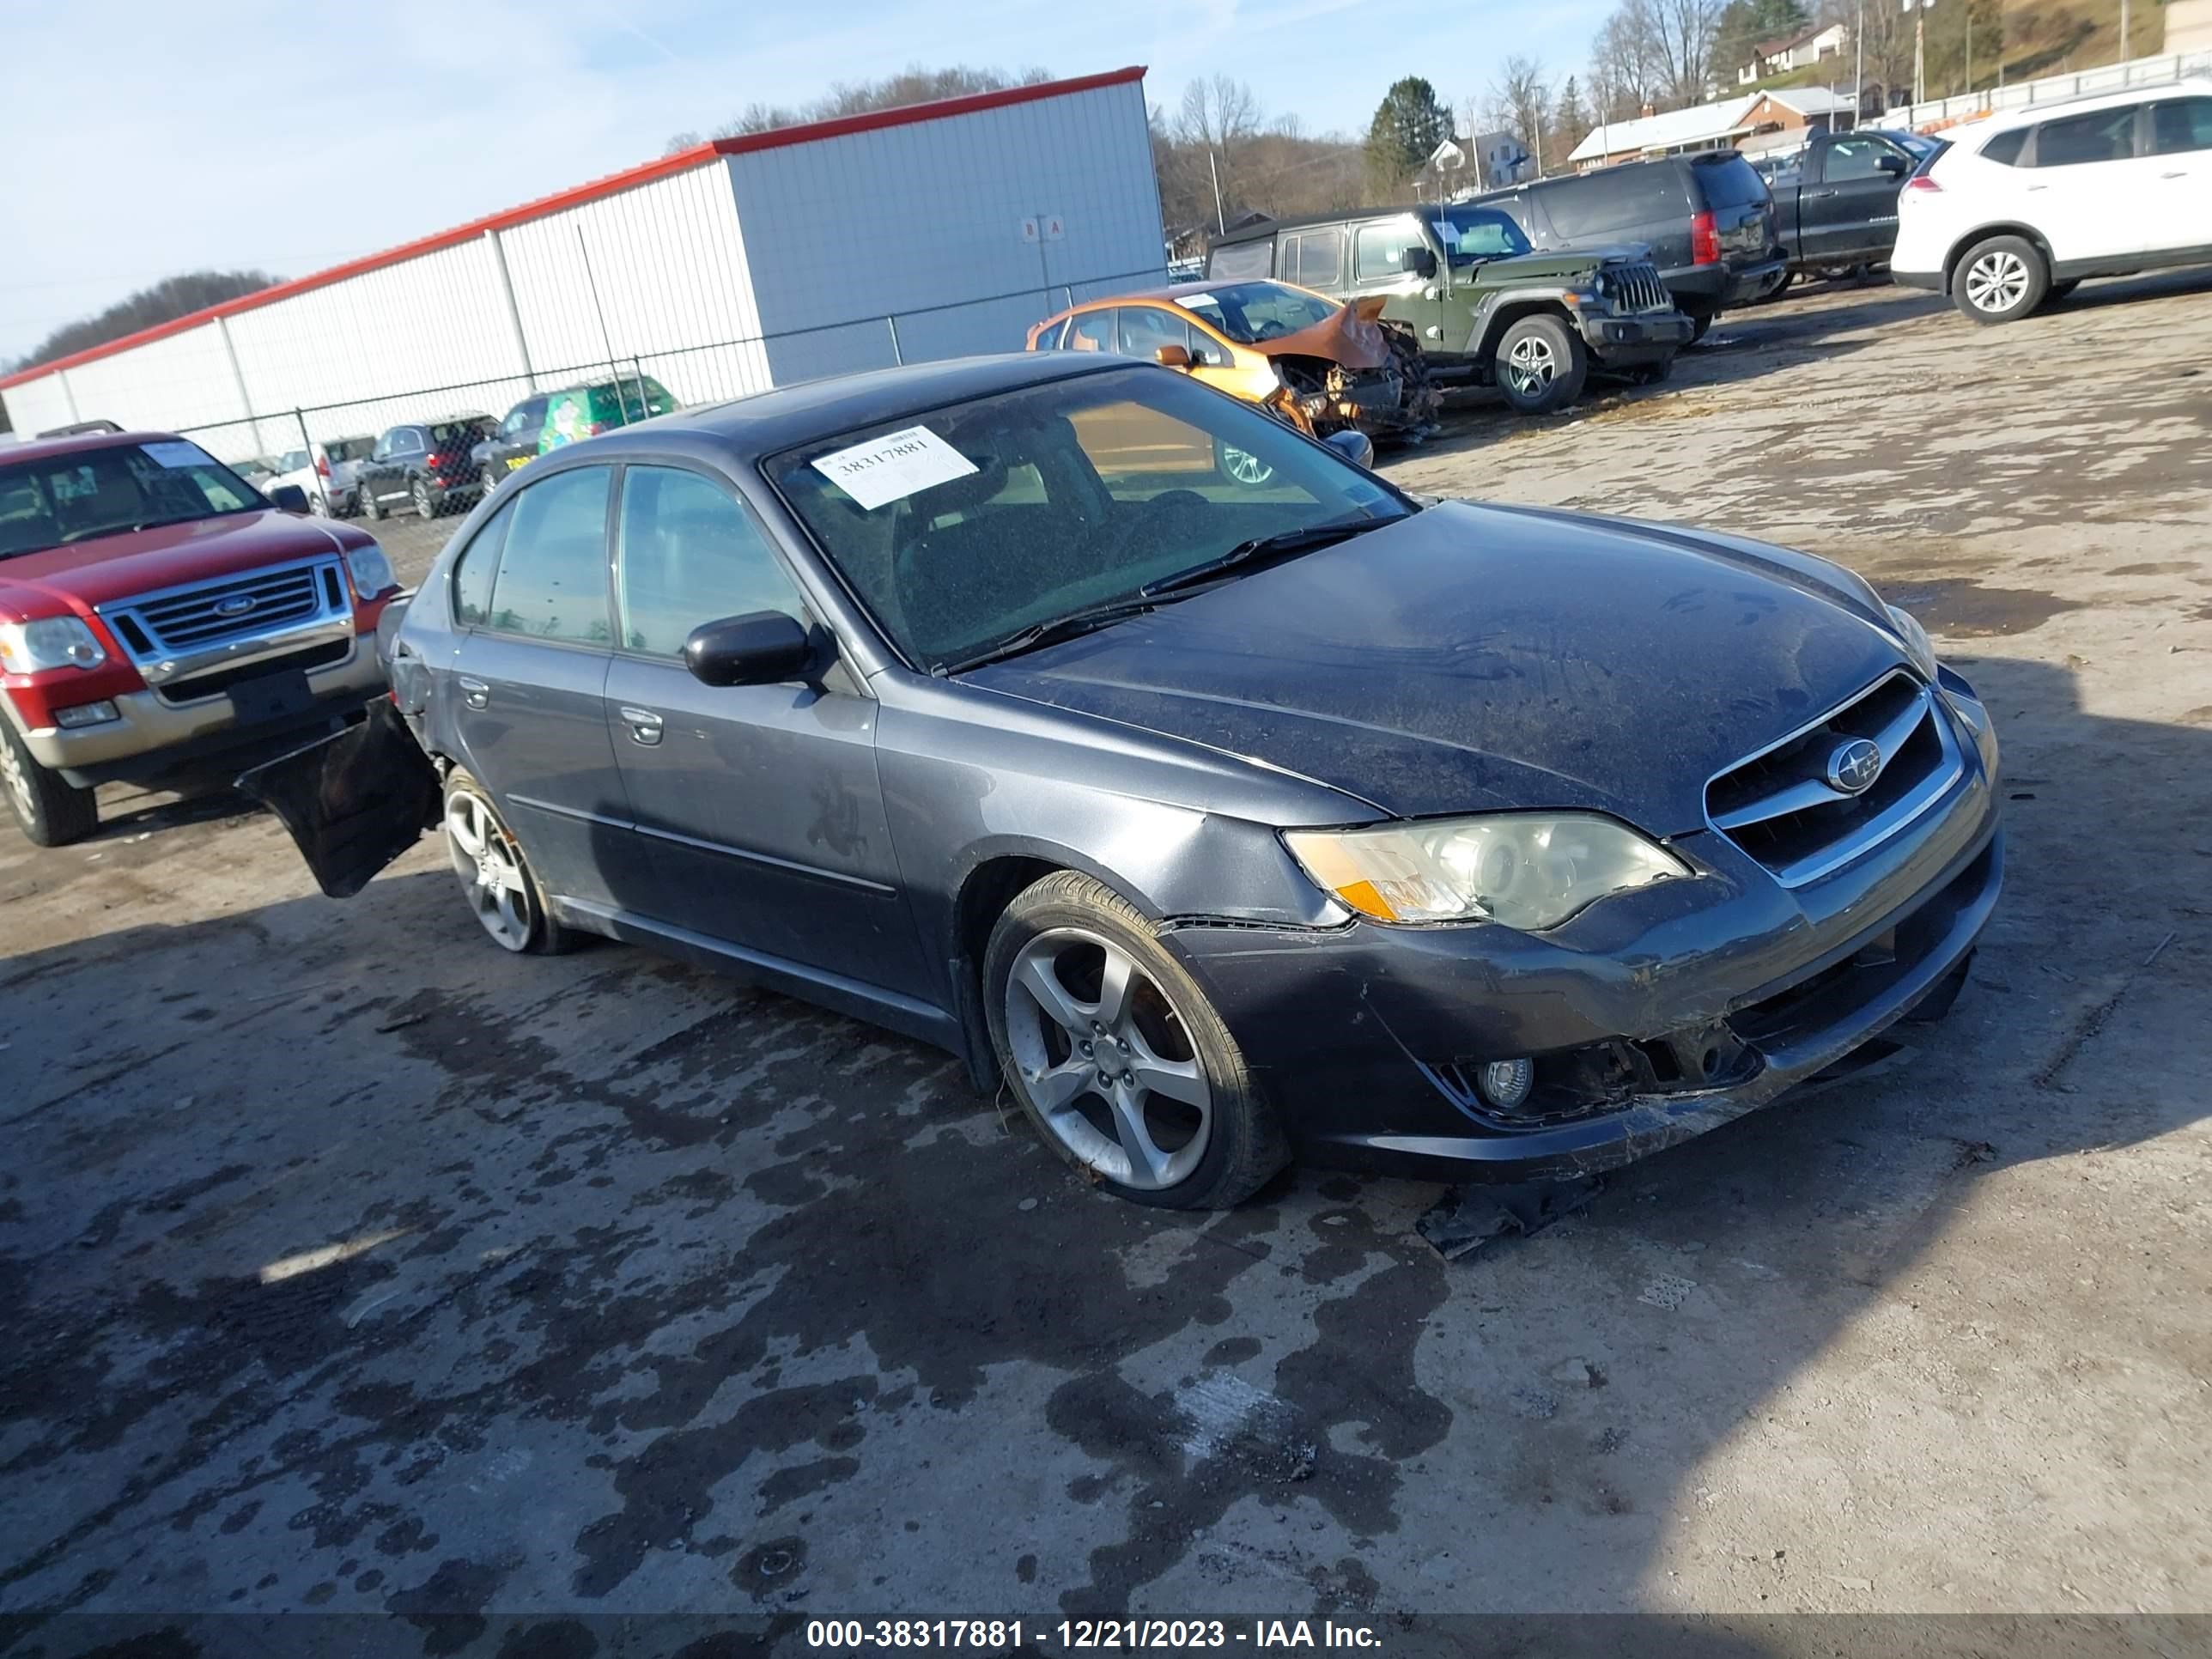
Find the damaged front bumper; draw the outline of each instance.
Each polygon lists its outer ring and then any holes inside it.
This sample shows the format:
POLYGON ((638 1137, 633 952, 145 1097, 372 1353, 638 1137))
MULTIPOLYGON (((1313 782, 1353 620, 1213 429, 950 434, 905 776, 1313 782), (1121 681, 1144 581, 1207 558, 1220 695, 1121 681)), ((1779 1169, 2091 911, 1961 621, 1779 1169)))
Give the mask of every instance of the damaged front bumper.
POLYGON ((1899 1019, 1937 1017, 1955 994, 2002 886, 2003 849, 1990 772, 1976 768, 1938 823, 1906 844, 1888 843, 1813 888, 1789 891, 1715 832, 1678 839, 1705 878, 1620 894, 1543 936, 1491 926, 1398 928, 1362 921, 1322 931, 1182 924, 1164 938, 1211 995, 1306 1162, 1425 1176, 1517 1179, 1589 1173, 1619 1166, 1711 1129, 1808 1082, 1885 1053, 1876 1042, 1899 1019), (1535 1084, 1526 1105, 1510 1113, 1486 1105, 1475 1081, 1486 1062, 1531 1060, 1535 1084))

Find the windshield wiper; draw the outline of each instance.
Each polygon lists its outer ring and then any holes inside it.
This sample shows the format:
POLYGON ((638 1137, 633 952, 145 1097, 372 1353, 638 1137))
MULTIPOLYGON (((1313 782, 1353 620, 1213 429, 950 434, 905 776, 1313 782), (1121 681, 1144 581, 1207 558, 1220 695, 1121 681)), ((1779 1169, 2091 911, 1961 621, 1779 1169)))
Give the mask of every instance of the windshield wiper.
POLYGON ((1241 542, 1214 559, 1147 585, 1139 593, 1147 599, 1205 584, 1233 569, 1312 551, 1397 521, 1406 514, 1387 518, 1362 518, 1321 524, 1241 542))
POLYGON ((1149 597, 1139 596, 1092 606, 1024 628, 967 658, 941 666, 936 671, 941 677, 956 674, 990 662, 1073 638, 1154 609, 1157 602, 1149 597))

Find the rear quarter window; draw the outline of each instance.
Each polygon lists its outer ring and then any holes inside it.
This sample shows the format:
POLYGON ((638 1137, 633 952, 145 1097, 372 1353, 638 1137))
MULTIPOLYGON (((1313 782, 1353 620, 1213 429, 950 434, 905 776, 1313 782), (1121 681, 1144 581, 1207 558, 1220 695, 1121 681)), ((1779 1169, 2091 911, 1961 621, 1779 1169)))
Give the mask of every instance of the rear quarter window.
POLYGON ((1634 164, 1607 168, 1530 193, 1541 198, 1544 209, 1559 237, 1572 243, 1634 227, 1686 218, 1691 210, 1677 172, 1665 164, 1634 164))
POLYGON ((1696 188, 1708 207, 1723 208, 1751 205, 1765 201, 1769 195, 1767 184, 1748 161, 1738 155, 1731 154, 1711 159, 1698 158, 1691 161, 1691 173, 1696 188))
POLYGON ((1240 280, 1267 277, 1273 275, 1273 245, 1272 240, 1259 240, 1213 248, 1209 254, 1207 267, 1208 279, 1240 280))
POLYGON ((1980 148, 1978 154, 1985 160, 2008 167, 2018 166, 2029 129, 2021 127, 1997 133, 1980 148))

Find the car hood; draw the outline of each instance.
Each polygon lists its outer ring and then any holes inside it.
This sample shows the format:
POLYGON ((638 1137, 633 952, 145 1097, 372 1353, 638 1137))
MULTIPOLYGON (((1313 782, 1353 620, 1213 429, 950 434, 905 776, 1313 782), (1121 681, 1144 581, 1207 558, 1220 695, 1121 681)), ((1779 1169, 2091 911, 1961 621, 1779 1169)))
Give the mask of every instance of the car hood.
POLYGON ((81 611, 131 597, 374 543, 363 532, 270 509, 165 526, 0 559, 0 604, 14 604, 37 595, 47 613, 65 608, 81 611))
POLYGON ((1863 581, 1825 561, 1763 544, 1616 520, 1445 501, 1380 530, 1229 582, 1099 632, 969 672, 965 683, 1195 742, 1322 782, 1397 817, 1509 807, 1576 807, 1611 812, 1657 836, 1702 828, 1704 785, 1713 774, 1797 728, 1905 659, 1878 602, 1863 581))
POLYGON ((1390 360, 1388 338, 1377 320, 1385 301, 1377 297, 1343 304, 1327 319, 1288 334, 1251 343, 1249 348, 1272 358, 1296 356, 1316 356, 1356 371, 1381 368, 1390 360))
POLYGON ((1649 247, 1640 245, 1620 245, 1537 252, 1485 260, 1474 268, 1473 276, 1486 288, 1571 278, 1591 271, 1602 265, 1645 260, 1649 256, 1649 247))

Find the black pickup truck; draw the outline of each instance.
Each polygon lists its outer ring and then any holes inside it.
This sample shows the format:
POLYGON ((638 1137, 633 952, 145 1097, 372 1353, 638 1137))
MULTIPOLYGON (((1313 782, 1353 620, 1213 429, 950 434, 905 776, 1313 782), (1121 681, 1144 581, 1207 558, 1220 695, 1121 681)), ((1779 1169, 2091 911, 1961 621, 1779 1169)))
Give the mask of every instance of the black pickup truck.
POLYGON ((1898 197, 1905 180, 1942 142, 1909 132, 1861 128, 1839 133, 1812 131, 1802 147, 1762 158, 1756 165, 1767 179, 1774 203, 1776 230, 1785 251, 1792 276, 1868 270, 1887 264, 1898 235, 1898 197))

